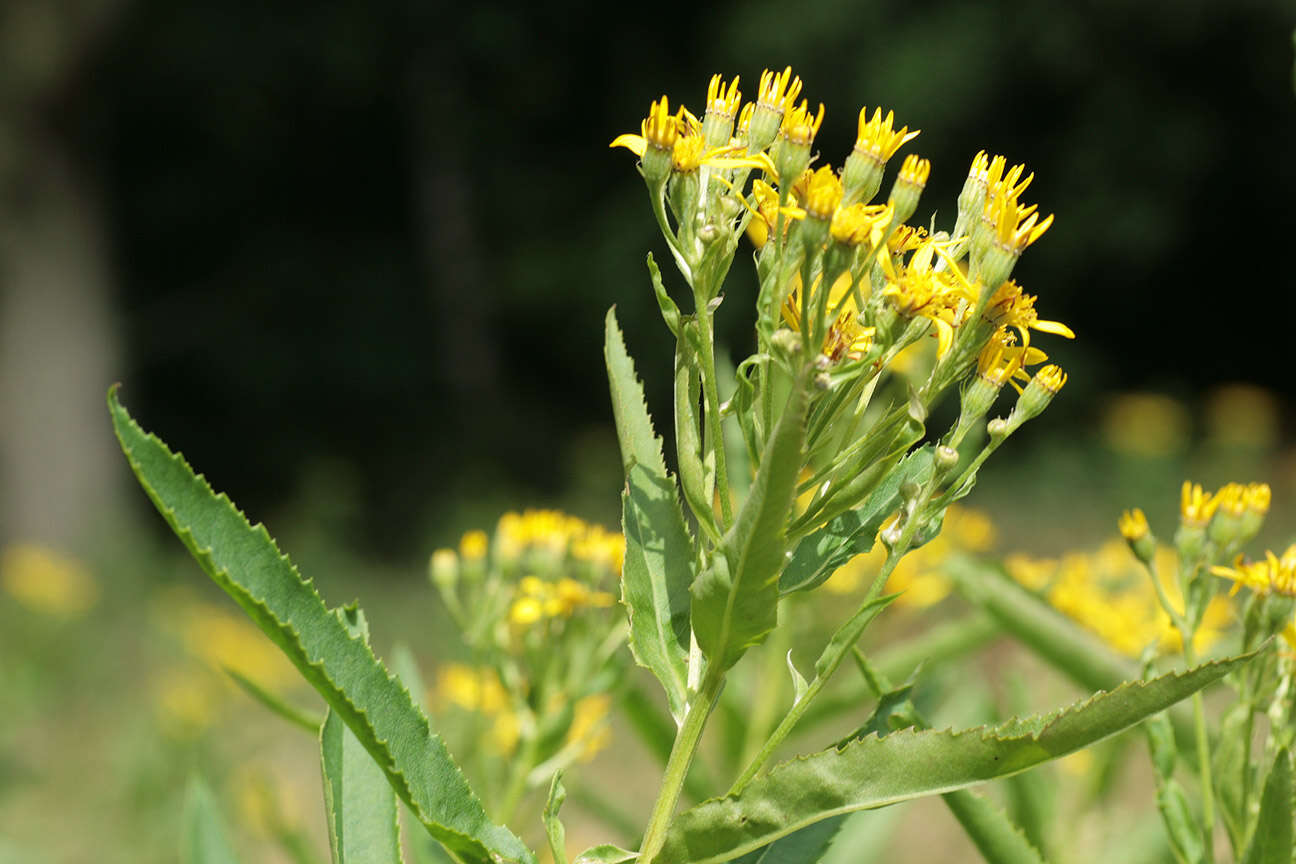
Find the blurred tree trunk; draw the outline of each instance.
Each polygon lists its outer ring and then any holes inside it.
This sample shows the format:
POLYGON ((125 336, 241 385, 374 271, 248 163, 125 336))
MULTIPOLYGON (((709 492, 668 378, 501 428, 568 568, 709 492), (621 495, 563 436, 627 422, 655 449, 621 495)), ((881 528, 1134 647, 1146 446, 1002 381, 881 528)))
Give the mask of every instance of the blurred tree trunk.
POLYGON ((27 541, 43 543, 70 553, 86 553, 111 529, 116 493, 123 476, 106 419, 103 394, 118 372, 118 340, 113 323, 104 227, 93 190, 79 174, 63 140, 49 129, 50 108, 74 79, 81 58, 123 5, 113 0, 56 3, 45 0, 10 0, 0 12, 0 543, 27 541))

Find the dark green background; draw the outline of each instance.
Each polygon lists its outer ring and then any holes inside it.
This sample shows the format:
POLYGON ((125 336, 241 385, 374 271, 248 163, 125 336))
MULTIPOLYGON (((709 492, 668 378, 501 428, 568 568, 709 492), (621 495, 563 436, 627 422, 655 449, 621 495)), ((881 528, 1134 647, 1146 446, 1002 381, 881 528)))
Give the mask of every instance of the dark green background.
MULTIPOLYGON (((850 150, 858 107, 882 104, 923 133, 908 149, 933 159, 932 183, 915 219, 952 222, 955 196, 972 155, 981 147, 1025 163, 1038 174, 1028 196, 1057 221, 1016 272, 1045 317, 1069 322, 1080 339, 1048 343, 1073 378, 1049 418, 1059 435, 1089 420, 1095 395, 1111 389, 1158 388, 1189 396, 1210 382, 1248 379, 1291 394, 1293 141, 1292 6, 1278 2, 730 3, 564 3, 174 2, 131 3, 100 36, 38 118, 67 141, 104 198, 128 361, 123 399, 254 514, 295 499, 337 508, 339 530, 377 549, 417 546, 463 506, 564 502, 595 516, 613 515, 619 481, 601 361, 601 317, 614 302, 659 414, 665 411, 670 346, 652 301, 642 256, 660 245, 630 153, 606 148, 614 134, 636 129, 651 100, 664 92, 697 108, 711 72, 740 73, 749 95, 763 67, 793 64, 811 100, 829 106, 817 150, 834 165, 850 150)), ((740 351, 748 340, 749 266, 740 253, 722 319, 723 339, 740 351)))

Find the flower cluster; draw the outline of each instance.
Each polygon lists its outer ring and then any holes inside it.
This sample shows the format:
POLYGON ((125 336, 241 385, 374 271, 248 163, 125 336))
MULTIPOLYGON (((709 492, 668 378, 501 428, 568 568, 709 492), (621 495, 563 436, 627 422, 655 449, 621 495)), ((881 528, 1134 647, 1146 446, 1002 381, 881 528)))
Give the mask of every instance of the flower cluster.
MULTIPOLYGON (((666 322, 688 351, 711 337, 710 317, 742 236, 754 246, 758 288, 755 355, 740 364, 736 400, 726 404, 741 428, 751 464, 757 463, 789 384, 803 374, 814 381, 807 442, 814 492, 792 529, 796 535, 859 503, 870 463, 860 456, 893 451, 917 440, 903 415, 923 424, 941 395, 955 385, 962 388, 962 417, 943 443, 956 449, 973 427, 983 422, 1005 383, 1018 389, 1017 409, 992 432, 998 442, 1044 409, 1067 377, 1032 340, 1032 333, 1074 337, 1067 325, 1039 317, 1036 298, 1010 277, 1020 255, 1049 229, 1054 219, 1022 199, 1035 176, 1002 156, 975 155, 958 200, 956 223, 947 231, 910 224, 933 168, 929 161, 911 153, 902 158, 887 196, 878 197, 889 163, 918 134, 881 107, 859 111, 855 145, 838 168, 818 162, 814 147, 826 110, 802 96, 803 82, 788 69, 762 73, 754 100, 744 103, 738 79, 711 78, 701 118, 664 95, 653 103, 639 130, 611 141, 638 155, 655 216, 681 274, 692 291, 695 314, 685 316, 653 267, 656 292, 666 322), (900 381, 900 366, 914 369, 910 348, 932 345, 922 376, 900 381), (877 395, 892 402, 891 410, 869 410, 877 395), (695 338, 681 335, 689 325, 698 329, 695 338), (895 392, 913 386, 906 399, 895 392)), ((711 492, 687 487, 684 496, 705 525, 711 492)), ((698 356, 708 412, 719 413, 722 404, 706 391, 710 360, 698 356)))
MULTIPOLYGON (((1023 586, 1043 596, 1055 608, 1097 636, 1120 653, 1137 659, 1149 646, 1177 652, 1182 640, 1168 613, 1162 608, 1156 588, 1129 556, 1124 543, 1115 539, 1090 552, 1073 551, 1058 558, 1039 558, 1021 554, 1009 556, 1004 562, 1011 576, 1023 586)), ((1211 598, 1202 622, 1194 637, 1194 648, 1203 652, 1215 644, 1234 617, 1230 606, 1223 597, 1211 598)), ((1157 575, 1162 590, 1173 605, 1182 607, 1182 596, 1174 576, 1176 559, 1174 548, 1162 545, 1154 551, 1157 575)))
POLYGON ((469 664, 451 663, 440 667, 432 700, 439 710, 478 718, 463 725, 461 733, 502 759, 480 781, 498 791, 499 808, 507 812, 526 789, 548 779, 555 769, 588 758, 607 743, 608 692, 619 682, 624 666, 620 653, 625 636, 616 619, 616 599, 609 589, 619 575, 625 543, 620 534, 553 509, 504 513, 492 533, 473 529, 462 536, 457 549, 439 549, 431 556, 430 575, 472 655, 469 664))

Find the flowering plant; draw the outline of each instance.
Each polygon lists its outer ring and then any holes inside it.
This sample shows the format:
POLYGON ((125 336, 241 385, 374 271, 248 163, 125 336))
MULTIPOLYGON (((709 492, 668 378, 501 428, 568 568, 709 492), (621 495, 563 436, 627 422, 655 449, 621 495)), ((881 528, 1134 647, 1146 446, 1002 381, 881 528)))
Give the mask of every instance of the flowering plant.
POLYGON ((1037 317, 1034 298, 1011 278, 1019 257, 1054 221, 1021 201, 1034 176, 1000 156, 976 155, 959 196, 956 221, 945 230, 910 225, 932 166, 907 155, 885 200, 875 201, 889 160, 916 135, 879 109, 860 112, 857 141, 839 171, 813 166, 812 147, 825 113, 799 98, 803 83, 788 70, 762 74, 756 100, 743 104, 737 80, 711 79, 701 119, 664 97, 653 103, 638 132, 611 142, 636 154, 654 215, 685 289, 674 292, 650 255, 647 268, 663 319, 675 342, 672 436, 677 470, 670 471, 613 309, 607 314, 604 351, 625 478, 622 496, 624 546, 569 535, 548 549, 529 549, 508 530, 466 538, 459 552, 434 555, 431 574, 476 663, 444 688, 505 722, 495 744, 512 763, 480 798, 423 711, 368 647, 365 619, 354 606, 330 610, 270 540, 109 396, 117 436, 143 488, 205 570, 281 648, 330 706, 321 733, 327 811, 335 861, 398 861, 397 799, 452 859, 476 864, 537 859, 506 825, 526 788, 549 782, 543 821, 553 860, 566 863, 562 771, 587 748, 592 721, 570 706, 611 693, 626 676, 621 644, 658 679, 668 714, 664 769, 637 850, 601 844, 578 855, 576 862, 818 862, 847 814, 937 794, 991 860, 1037 861, 1041 855, 997 807, 968 788, 1064 756, 1138 723, 1239 669, 1268 643, 1251 641, 1235 656, 1142 680, 1103 679, 1101 692, 1064 710, 961 731, 935 731, 886 669, 858 649, 862 634, 898 596, 883 591, 905 556, 938 537, 951 506, 969 494, 984 463, 1017 429, 1044 411, 1067 379, 1032 340, 1032 332, 1071 337, 1069 327, 1037 317), (854 611, 827 637, 796 635, 817 657, 807 677, 787 655, 793 698, 766 728, 723 784, 709 787, 692 770, 703 733, 745 654, 782 630, 779 613, 875 545, 883 552, 854 611), (774 759, 849 656, 877 699, 872 715, 856 731, 795 760, 774 759), (745 235, 755 247, 754 352, 730 368, 714 340, 724 282, 745 235), (957 392, 958 418, 946 429, 933 428, 933 410, 957 392), (1019 394, 1007 416, 986 421, 1007 383, 1019 394), (620 609, 601 581, 609 564, 620 571, 620 609), (685 787, 708 799, 679 810, 685 787), (545 561, 521 567, 525 552, 545 561))

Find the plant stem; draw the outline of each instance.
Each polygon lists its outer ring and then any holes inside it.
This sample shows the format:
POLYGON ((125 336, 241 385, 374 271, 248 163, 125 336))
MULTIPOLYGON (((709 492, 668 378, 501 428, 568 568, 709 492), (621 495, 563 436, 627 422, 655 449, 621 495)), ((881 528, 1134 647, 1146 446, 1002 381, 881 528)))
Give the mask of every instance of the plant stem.
MULTIPOLYGON (((1197 755, 1202 802, 1202 825, 1205 862, 1214 861, 1213 850, 1214 805, 1211 753, 1204 709, 1204 701, 1200 691, 1195 691, 1192 695, 1197 755)), ((1192 642, 1195 634, 1190 631, 1181 631, 1184 658, 1190 669, 1196 662, 1192 642)))
POLYGON ((781 722, 769 736, 761 749, 733 784, 727 794, 736 796, 754 779, 797 724, 811 703, 824 687, 854 645, 854 640, 839 640, 838 636, 854 623, 857 616, 878 597, 898 562, 906 552, 919 519, 910 517, 900 539, 892 549, 856 613, 835 632, 829 644, 839 646, 839 650, 823 655, 816 664, 816 674, 803 695, 789 710, 781 722))
POLYGON ((714 350, 714 335, 711 312, 704 307, 697 309, 698 320, 701 328, 701 357, 702 363, 701 376, 705 405, 706 420, 715 457, 716 475, 716 485, 719 492, 722 522, 722 530, 727 530, 733 523, 733 517, 729 483, 718 392, 714 350))
POLYGON ((717 701, 723 682, 723 673, 713 666, 707 672, 695 700, 690 703, 683 723, 677 735, 664 771, 662 782, 640 849, 639 864, 650 864, 663 845, 668 828, 708 718, 717 701))

